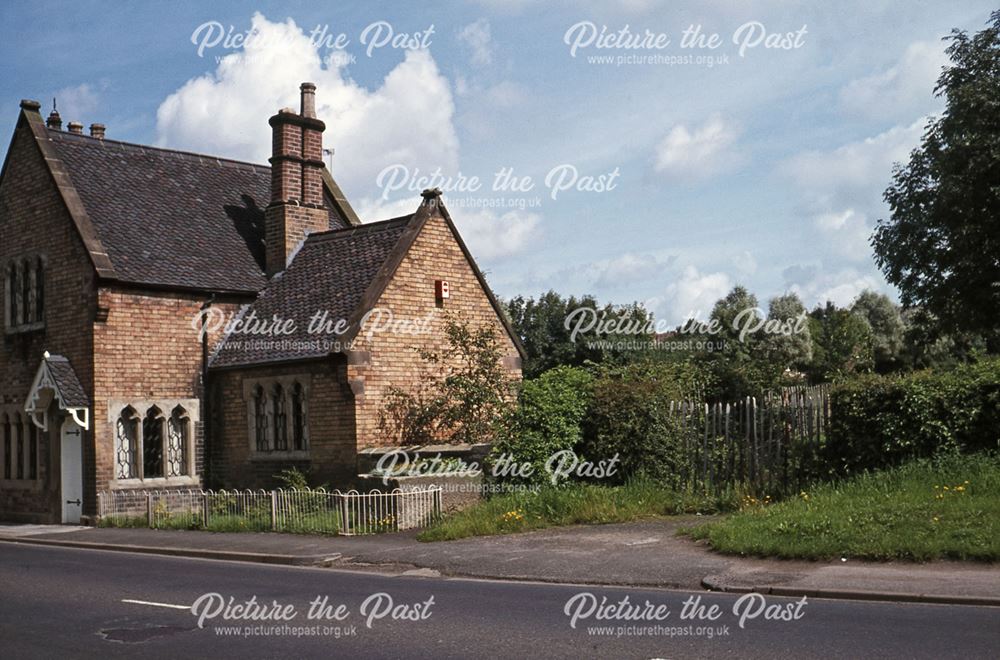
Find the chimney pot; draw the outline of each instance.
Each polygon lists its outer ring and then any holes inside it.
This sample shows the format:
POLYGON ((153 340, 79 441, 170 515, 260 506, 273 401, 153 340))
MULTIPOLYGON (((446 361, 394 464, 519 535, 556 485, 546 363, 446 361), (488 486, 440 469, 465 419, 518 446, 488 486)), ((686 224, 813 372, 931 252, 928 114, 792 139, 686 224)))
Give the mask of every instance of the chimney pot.
POLYGON ((53 110, 48 117, 46 121, 46 125, 48 129, 57 131, 61 130, 62 124, 62 120, 57 110, 53 110))
POLYGON ((105 135, 106 128, 104 124, 100 123, 92 123, 90 126, 90 136, 96 138, 100 139, 104 139, 105 135))
POLYGON ((301 109, 300 114, 304 117, 308 117, 312 118, 316 117, 315 106, 315 96, 316 84, 309 82, 305 82, 300 85, 301 97, 301 109))
POLYGON ((70 121, 67 125, 68 130, 70 133, 82 135, 83 133, 83 124, 75 121, 70 121))

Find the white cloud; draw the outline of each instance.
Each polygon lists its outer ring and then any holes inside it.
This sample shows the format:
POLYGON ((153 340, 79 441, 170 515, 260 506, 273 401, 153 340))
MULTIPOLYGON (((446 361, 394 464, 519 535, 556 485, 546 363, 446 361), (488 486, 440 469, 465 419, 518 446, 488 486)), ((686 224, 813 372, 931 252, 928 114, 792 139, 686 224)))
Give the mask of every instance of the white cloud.
POLYGON ((291 19, 273 23, 257 12, 250 22, 262 37, 221 60, 215 71, 189 81, 162 103, 157 114, 158 145, 214 153, 262 163, 270 156, 270 130, 266 120, 283 106, 298 109, 298 83, 308 80, 317 84, 317 114, 327 125, 323 144, 337 149, 332 171, 349 194, 360 195, 374 191, 376 174, 386 166, 397 163, 427 171, 440 166, 444 172, 457 169, 459 143, 453 122, 454 104, 449 85, 427 50, 407 50, 403 60, 389 72, 378 89, 368 90, 348 77, 343 59, 332 56, 324 62, 310 40, 291 19))
POLYGON ((785 270, 784 274, 788 290, 799 295, 806 307, 811 308, 831 301, 840 307, 846 307, 865 289, 892 293, 881 278, 873 273, 854 268, 844 268, 830 271, 814 266, 794 266, 785 270))
POLYGON ((715 174, 735 165, 739 159, 738 154, 732 149, 739 135, 739 131, 735 125, 723 119, 721 115, 715 114, 699 127, 690 130, 682 124, 675 125, 657 146, 655 156, 655 170, 669 176, 682 179, 701 179, 715 174))
POLYGON ((758 265, 757 260, 750 251, 744 251, 743 252, 733 257, 733 262, 738 271, 746 275, 752 275, 757 272, 758 265))
POLYGON ((871 118, 896 118, 911 119, 915 116, 926 114, 941 103, 932 94, 942 67, 948 62, 942 42, 921 42, 911 43, 896 64, 884 71, 852 81, 839 90, 839 103, 843 109, 853 114, 871 118))
POLYGON ((73 121, 86 121, 85 117, 100 107, 102 93, 104 89, 104 85, 97 87, 88 83, 84 83, 79 85, 62 88, 55 93, 58 110, 64 122, 73 121))
POLYGON ((882 210, 881 195, 890 181, 893 163, 907 161, 910 151, 919 144, 925 121, 921 119, 906 126, 896 126, 876 136, 845 144, 830 151, 807 151, 794 156, 783 164, 782 170, 800 188, 810 201, 831 209, 859 208, 865 212, 873 212, 882 210))
POLYGON ((784 162, 779 169, 798 187, 804 213, 809 216, 818 235, 816 243, 821 253, 856 262, 868 261, 873 253, 869 243, 875 218, 885 217, 887 209, 882 199, 883 192, 890 182, 893 163, 907 161, 911 150, 919 144, 925 120, 921 119, 908 125, 894 127, 873 137, 848 143, 831 150, 802 152, 784 162))
POLYGON ((651 279, 662 280, 662 274, 674 260, 673 256, 662 259, 650 254, 626 253, 612 259, 603 261, 593 265, 594 279, 594 285, 598 287, 619 287, 623 285, 639 284, 651 279))
POLYGON ((870 259, 871 253, 871 247, 869 241, 873 228, 868 222, 866 216, 850 208, 840 212, 832 212, 822 213, 814 217, 814 224, 824 235, 829 246, 840 256, 857 261, 866 261, 870 259))
MULTIPOLYGON (((467 209, 460 206, 449 207, 449 212, 456 226, 475 259, 485 261, 497 260, 520 252, 540 238, 541 216, 535 213, 515 209, 500 214, 491 209, 467 209)), ((397 217, 412 213, 416 210, 421 200, 417 199, 399 199, 387 202, 380 199, 364 198, 356 204, 360 217, 366 222, 397 217)), ((446 196, 443 201, 448 205, 446 196)))
POLYGON ((726 295, 734 287, 734 282, 727 274, 720 272, 703 274, 695 266, 687 266, 679 275, 677 279, 668 285, 663 296, 649 301, 649 305, 655 310, 657 319, 662 319, 673 325, 679 325, 689 318, 707 319, 716 301, 726 295))
POLYGON ((476 21, 461 28, 457 34, 457 38, 468 47, 471 53, 471 60, 474 65, 481 66, 487 66, 493 62, 495 45, 492 39, 490 24, 485 18, 481 18, 476 21))

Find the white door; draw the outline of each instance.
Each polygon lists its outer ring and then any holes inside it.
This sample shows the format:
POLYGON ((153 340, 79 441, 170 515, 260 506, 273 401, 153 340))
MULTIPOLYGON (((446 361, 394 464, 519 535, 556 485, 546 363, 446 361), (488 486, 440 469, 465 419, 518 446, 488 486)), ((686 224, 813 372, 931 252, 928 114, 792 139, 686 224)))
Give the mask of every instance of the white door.
POLYGON ((82 428, 69 417, 63 424, 61 432, 61 475, 62 509, 62 522, 75 524, 80 522, 82 507, 82 428))

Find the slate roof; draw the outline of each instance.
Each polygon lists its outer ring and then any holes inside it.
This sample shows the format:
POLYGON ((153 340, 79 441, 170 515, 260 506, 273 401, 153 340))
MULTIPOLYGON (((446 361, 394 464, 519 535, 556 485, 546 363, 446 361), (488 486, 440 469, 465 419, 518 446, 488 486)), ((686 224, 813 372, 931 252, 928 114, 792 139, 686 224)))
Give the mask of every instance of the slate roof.
POLYGON ((63 402, 67 408, 83 408, 89 406, 89 400, 70 362, 66 357, 59 355, 47 355, 46 362, 51 375, 55 382, 63 402))
POLYGON ((311 317, 318 312, 327 311, 327 319, 332 325, 342 318, 346 325, 361 309, 364 296, 401 242, 408 227, 414 226, 419 216, 415 214, 379 222, 314 234, 308 237, 283 274, 276 276, 253 304, 243 311, 243 319, 269 320, 276 317, 282 321, 291 319, 295 324, 295 332, 278 336, 260 336, 232 332, 217 350, 210 363, 214 369, 321 357, 340 350, 327 344, 345 338, 336 334, 310 334, 308 330, 311 317))
MULTIPOLYGON (((48 135, 74 186, 120 280, 140 284, 219 291, 256 292, 265 286, 263 232, 264 210, 270 199, 270 168, 249 163, 50 130, 48 135)), ((331 227, 348 227, 327 195, 327 207, 331 209, 331 227)))

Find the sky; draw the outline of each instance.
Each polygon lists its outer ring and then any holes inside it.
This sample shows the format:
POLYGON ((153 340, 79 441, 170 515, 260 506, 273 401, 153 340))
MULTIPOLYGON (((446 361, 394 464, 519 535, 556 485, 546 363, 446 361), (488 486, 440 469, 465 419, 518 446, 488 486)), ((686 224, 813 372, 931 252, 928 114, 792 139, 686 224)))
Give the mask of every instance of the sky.
POLYGON ((881 197, 893 169, 918 144, 927 121, 944 106, 933 94, 951 29, 981 30, 994 7, 988 2, 791 2, 482 0, 450 3, 213 2, 106 3, 82 1, 1 5, 0 135, 11 136, 22 97, 40 100, 47 115, 55 97, 63 121, 104 122, 110 138, 266 163, 270 148, 269 117, 282 107, 298 107, 298 85, 313 81, 332 172, 365 222, 413 212, 423 188, 437 186, 490 284, 499 295, 593 294, 602 302, 641 302, 667 323, 708 315, 714 302, 738 283, 755 293, 763 306, 773 296, 796 292, 809 307, 829 301, 846 306, 864 288, 898 296, 877 270, 868 241, 873 226, 889 212, 881 197))

